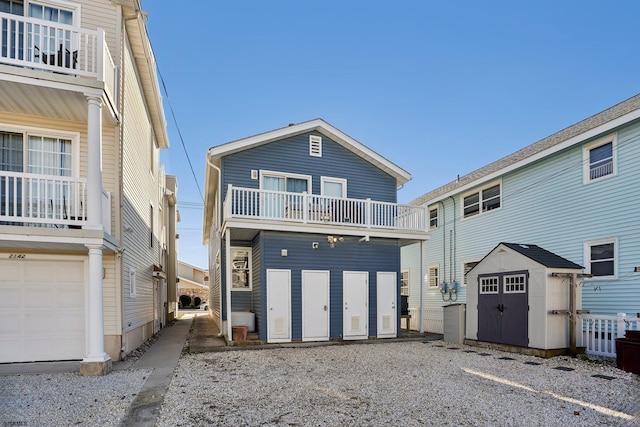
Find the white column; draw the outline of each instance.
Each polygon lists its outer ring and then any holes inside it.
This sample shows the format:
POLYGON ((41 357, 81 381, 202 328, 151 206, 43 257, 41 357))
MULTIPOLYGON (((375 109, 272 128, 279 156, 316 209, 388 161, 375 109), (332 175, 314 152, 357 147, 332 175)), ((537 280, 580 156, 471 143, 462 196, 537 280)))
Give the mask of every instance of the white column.
POLYGON ((87 245, 89 252, 89 273, 87 315, 88 325, 87 325, 88 353, 82 362, 103 362, 109 360, 109 356, 104 352, 104 330, 103 307, 103 270, 102 263, 103 249, 101 245, 87 245))
POLYGON ((230 341, 232 338, 231 305, 232 270, 231 269, 232 262, 231 255, 231 246, 230 242, 231 238, 231 232, 229 228, 227 228, 225 234, 225 256, 226 261, 225 263, 226 301, 226 305, 227 323, 226 324, 227 334, 230 341))
POLYGON ((87 224, 84 228, 99 230, 103 230, 102 217, 102 110, 102 101, 100 97, 86 94, 88 107, 87 138, 87 203, 87 224))

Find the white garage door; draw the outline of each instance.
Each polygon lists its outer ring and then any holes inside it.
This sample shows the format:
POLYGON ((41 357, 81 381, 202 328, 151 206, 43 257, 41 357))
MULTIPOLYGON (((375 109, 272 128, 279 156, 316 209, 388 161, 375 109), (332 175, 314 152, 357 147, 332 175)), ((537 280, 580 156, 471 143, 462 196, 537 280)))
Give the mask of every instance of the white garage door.
POLYGON ((0 363, 83 359, 85 352, 84 284, 85 278, 84 262, 80 260, 32 260, 27 259, 0 259, 0 363))

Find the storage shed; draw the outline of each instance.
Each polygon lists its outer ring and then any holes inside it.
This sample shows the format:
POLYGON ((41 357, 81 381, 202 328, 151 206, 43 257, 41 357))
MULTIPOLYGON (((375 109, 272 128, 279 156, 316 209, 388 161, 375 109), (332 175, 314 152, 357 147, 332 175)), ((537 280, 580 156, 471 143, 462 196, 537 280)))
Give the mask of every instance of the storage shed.
MULTIPOLYGON (((552 273, 580 273, 583 267, 538 246, 529 244, 500 243, 474 267, 467 274, 467 309, 465 343, 486 342, 542 350, 541 356, 566 352, 570 345, 569 338, 569 322, 566 315, 552 314, 552 311, 568 311, 570 302, 569 278, 552 277, 552 273)), ((575 303, 578 310, 582 305, 581 290, 577 286, 575 303)))

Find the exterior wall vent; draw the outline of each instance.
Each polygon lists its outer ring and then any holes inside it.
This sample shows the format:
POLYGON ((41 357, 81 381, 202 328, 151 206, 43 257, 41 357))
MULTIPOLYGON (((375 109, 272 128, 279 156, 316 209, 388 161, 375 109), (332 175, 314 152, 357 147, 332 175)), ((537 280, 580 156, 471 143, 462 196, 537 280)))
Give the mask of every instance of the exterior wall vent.
POLYGON ((309 141, 309 155, 315 157, 322 157, 322 138, 318 136, 315 136, 311 135, 309 141))

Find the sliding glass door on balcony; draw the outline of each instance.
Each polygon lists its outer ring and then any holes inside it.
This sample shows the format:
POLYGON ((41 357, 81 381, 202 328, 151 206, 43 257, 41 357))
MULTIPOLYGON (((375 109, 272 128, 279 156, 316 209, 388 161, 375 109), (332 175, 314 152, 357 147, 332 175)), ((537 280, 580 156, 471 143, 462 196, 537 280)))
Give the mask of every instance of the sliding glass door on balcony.
POLYGON ((268 218, 290 218, 302 213, 302 197, 298 195, 307 193, 309 189, 309 179, 305 177, 300 177, 267 175, 263 175, 262 180, 262 189, 267 191, 262 194, 261 207, 261 216, 268 218))
POLYGON ((82 206, 84 197, 84 185, 73 178, 73 169, 72 140, 38 135, 26 135, 18 133, 0 132, 0 216, 7 222, 16 222, 5 220, 28 218, 32 221, 55 223, 55 220, 84 220, 84 207, 82 206))

